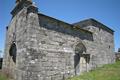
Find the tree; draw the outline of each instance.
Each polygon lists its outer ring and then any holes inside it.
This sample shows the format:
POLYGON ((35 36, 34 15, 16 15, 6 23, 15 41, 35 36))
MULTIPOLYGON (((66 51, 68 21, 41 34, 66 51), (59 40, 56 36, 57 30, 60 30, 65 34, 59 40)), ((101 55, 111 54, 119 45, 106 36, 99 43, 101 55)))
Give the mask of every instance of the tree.
POLYGON ((4 59, 1 58, 2 50, 0 50, 0 69, 2 69, 2 60, 4 59))
POLYGON ((118 48, 118 52, 120 52, 120 48, 118 48))

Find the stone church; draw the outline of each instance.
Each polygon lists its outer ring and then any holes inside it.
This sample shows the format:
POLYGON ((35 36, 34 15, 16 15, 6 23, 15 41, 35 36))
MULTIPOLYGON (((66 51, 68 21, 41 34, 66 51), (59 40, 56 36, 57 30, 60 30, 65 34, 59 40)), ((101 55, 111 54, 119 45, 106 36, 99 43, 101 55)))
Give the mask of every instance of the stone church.
POLYGON ((82 72, 86 72, 90 70, 92 70, 105 64, 115 63, 114 44, 114 31, 103 24, 93 19, 89 19, 71 24, 61 21, 38 12, 38 8, 35 6, 31 0, 16 0, 16 5, 14 9, 12 10, 11 15, 12 13, 12 18, 9 25, 7 26, 6 31, 6 35, 5 52, 3 60, 3 66, 2 68, 3 72, 7 74, 16 80, 64 80, 69 77, 82 74, 82 72))

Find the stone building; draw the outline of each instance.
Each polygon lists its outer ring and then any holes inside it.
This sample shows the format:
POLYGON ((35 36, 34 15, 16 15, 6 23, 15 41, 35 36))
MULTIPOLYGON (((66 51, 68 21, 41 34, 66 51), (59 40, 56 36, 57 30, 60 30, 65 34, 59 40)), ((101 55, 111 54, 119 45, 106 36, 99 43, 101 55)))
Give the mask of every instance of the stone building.
POLYGON ((118 48, 118 52, 115 52, 116 61, 120 61, 120 48, 118 48))
POLYGON ((114 63, 115 59, 114 50, 114 41, 113 37, 114 35, 114 31, 106 26, 97 21, 93 19, 90 19, 75 23, 76 24, 70 24, 53 18, 40 13, 38 13, 38 8, 34 5, 33 4, 31 0, 17 0, 15 8, 12 10, 11 15, 12 13, 12 18, 10 23, 7 28, 6 35, 5 52, 3 62, 3 72, 4 72, 15 79, 16 80, 63 80, 68 77, 70 77, 74 75, 79 75, 83 72, 88 71, 97 67, 101 66, 105 64, 114 63))

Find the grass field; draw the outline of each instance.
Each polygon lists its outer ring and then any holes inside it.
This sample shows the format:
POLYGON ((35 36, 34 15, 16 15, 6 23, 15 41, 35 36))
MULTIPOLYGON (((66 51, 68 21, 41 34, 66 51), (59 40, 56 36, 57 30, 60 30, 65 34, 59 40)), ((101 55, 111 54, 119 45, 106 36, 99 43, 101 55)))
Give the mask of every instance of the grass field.
POLYGON ((77 76, 67 79, 68 80, 120 80, 120 61, 118 62, 114 63, 116 64, 112 64, 104 65, 104 66, 93 71, 87 72, 88 73, 83 73, 83 75, 77 76))
POLYGON ((8 80, 8 78, 2 74, 0 72, 0 80, 8 80))

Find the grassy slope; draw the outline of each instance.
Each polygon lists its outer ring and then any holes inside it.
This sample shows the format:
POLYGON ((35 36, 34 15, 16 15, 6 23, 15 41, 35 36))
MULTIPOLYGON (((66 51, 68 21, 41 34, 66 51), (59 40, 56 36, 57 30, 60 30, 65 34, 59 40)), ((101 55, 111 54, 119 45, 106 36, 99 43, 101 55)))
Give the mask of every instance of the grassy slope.
POLYGON ((73 77, 68 79, 69 80, 120 80, 120 61, 118 62, 117 62, 114 64, 110 64, 106 65, 101 68, 99 68, 93 71, 87 72, 89 73, 85 73, 82 75, 73 77))
POLYGON ((0 80, 7 80, 9 79, 5 76, 1 74, 0 75, 0 80))

